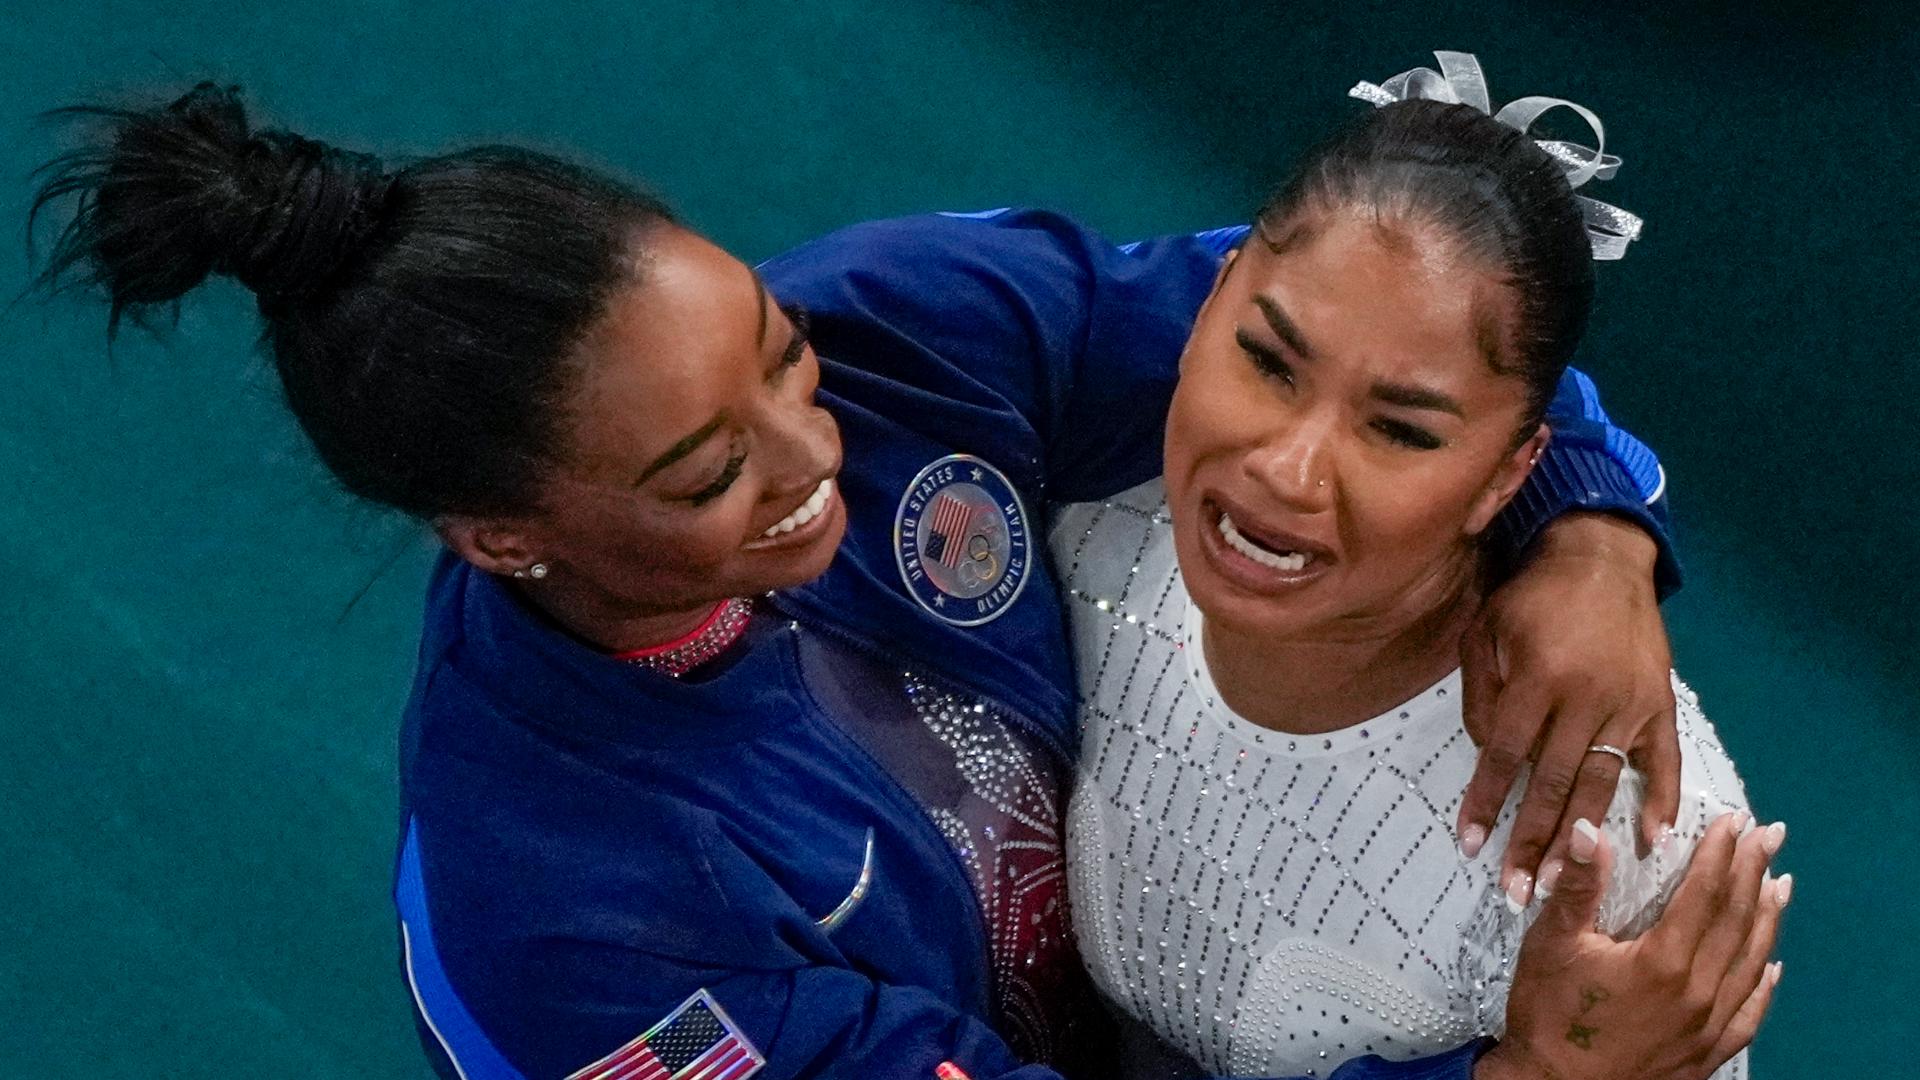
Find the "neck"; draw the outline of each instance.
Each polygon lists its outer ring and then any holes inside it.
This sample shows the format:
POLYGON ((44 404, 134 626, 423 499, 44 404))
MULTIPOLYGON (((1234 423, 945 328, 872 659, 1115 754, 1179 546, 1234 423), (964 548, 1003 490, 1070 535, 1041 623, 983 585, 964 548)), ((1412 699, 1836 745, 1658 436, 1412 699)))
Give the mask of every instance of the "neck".
POLYGON ((1295 734, 1321 734, 1364 722, 1413 697, 1459 666, 1460 644, 1481 596, 1472 562, 1450 567, 1417 585, 1388 612, 1355 617, 1287 639, 1244 633, 1208 621, 1201 644, 1222 698, 1237 714, 1263 727, 1295 734))
POLYGON ((637 607, 594 589, 552 581, 535 584, 511 580, 510 585, 524 599, 577 638, 610 654, 628 653, 655 647, 684 637, 698 629, 722 600, 709 600, 692 607, 667 610, 637 607))

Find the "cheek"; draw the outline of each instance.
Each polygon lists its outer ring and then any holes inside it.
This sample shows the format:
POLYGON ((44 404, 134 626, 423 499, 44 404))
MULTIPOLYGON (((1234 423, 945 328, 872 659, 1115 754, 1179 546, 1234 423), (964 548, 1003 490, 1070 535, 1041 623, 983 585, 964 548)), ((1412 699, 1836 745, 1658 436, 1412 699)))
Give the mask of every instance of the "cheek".
POLYGON ((1417 577, 1438 561, 1455 553, 1467 544, 1462 532, 1479 488, 1472 480, 1441 464, 1426 468, 1389 462, 1365 468, 1350 468, 1342 473, 1343 530, 1348 548, 1358 559, 1371 563, 1384 576, 1396 578, 1417 577))
POLYGON ((646 507, 637 495, 631 503, 618 499, 603 500, 575 517, 568 541, 569 561, 604 584, 621 586, 620 591, 659 595, 672 594, 674 582, 713 578, 736 554, 752 508, 749 500, 719 500, 698 514, 668 512, 646 507))
POLYGON ((1166 469, 1170 484, 1186 477, 1192 467, 1218 450, 1243 445, 1254 437, 1253 431, 1264 417, 1258 404, 1266 388, 1255 378, 1250 380, 1227 359, 1198 351, 1190 354, 1180 376, 1169 413, 1165 451, 1166 469))

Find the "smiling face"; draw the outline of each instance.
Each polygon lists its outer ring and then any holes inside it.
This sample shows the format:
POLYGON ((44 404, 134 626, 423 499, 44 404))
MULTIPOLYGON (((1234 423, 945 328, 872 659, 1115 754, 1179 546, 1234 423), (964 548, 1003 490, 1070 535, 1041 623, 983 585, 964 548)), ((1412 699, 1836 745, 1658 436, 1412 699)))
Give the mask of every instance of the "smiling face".
POLYGON ((481 568, 503 572, 536 560, 552 567, 544 587, 585 595, 598 610, 633 615, 690 610, 717 601, 801 584, 826 571, 845 528, 845 514, 833 480, 842 462, 837 424, 814 400, 820 372, 799 320, 781 309, 752 270, 705 239, 665 225, 646 236, 647 264, 635 283, 616 293, 576 351, 578 372, 568 406, 561 459, 550 469, 536 512, 512 521, 481 523, 458 548, 481 568))
POLYGON ((1191 595, 1210 620, 1241 633, 1283 638, 1363 636, 1404 626, 1450 602, 1475 572, 1475 539, 1521 483, 1546 434, 1543 426, 1527 426, 1527 384, 1494 368, 1511 314, 1511 291, 1481 266, 1463 259, 1443 231, 1362 210, 1307 208, 1276 236, 1255 231, 1203 309, 1187 347, 1167 429, 1165 477, 1179 560, 1191 595))

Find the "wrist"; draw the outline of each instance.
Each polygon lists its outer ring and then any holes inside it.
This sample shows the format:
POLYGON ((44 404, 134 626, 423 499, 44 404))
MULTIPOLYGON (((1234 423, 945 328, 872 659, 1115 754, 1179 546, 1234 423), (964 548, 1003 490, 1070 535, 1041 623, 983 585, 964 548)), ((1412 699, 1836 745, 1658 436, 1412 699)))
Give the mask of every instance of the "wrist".
POLYGON ((1561 1074, 1527 1051, 1517 1042, 1502 1040, 1478 1059, 1473 1069, 1472 1080, 1563 1080, 1561 1074))
POLYGON ((1608 562, 1650 582, 1659 556, 1659 545, 1638 523, 1624 517, 1602 512, 1576 511, 1562 515, 1548 524, 1535 543, 1535 558, 1579 558, 1608 562))

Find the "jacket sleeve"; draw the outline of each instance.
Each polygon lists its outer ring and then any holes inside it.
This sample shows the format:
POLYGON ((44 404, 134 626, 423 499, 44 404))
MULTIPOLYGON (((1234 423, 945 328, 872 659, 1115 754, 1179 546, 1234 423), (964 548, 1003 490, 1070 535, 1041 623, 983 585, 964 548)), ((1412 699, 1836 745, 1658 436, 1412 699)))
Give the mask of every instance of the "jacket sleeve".
POLYGON ((875 391, 861 402, 859 379, 846 395, 922 432, 1025 475, 1043 502, 1084 501, 1131 487, 1159 473, 1164 422, 1181 354, 1195 315, 1239 229, 1167 237, 1119 247, 1062 215, 1005 209, 979 215, 928 215, 864 223, 841 230, 767 262, 760 269, 775 297, 807 308, 821 358, 856 371, 875 391))
MULTIPOLYGON (((931 1080, 939 1063, 951 1061, 973 1080, 1061 1080, 1060 1074, 1041 1066, 1020 1064, 987 1025, 952 1009, 921 989, 882 986, 856 972, 838 968, 810 968, 775 975, 679 971, 681 984, 711 981, 713 994, 743 1023, 772 1033, 762 1049, 768 1064, 755 1080, 931 1080)), ((1408 1062, 1390 1062, 1371 1056, 1348 1061, 1331 1074, 1333 1080, 1470 1080, 1473 1063, 1493 1042, 1482 1039, 1440 1055, 1408 1062)))
POLYGON ((1517 564, 1548 523, 1570 511, 1611 513, 1636 523, 1654 539, 1659 549, 1654 582, 1662 600, 1679 589, 1683 578, 1670 533, 1665 472, 1654 452, 1629 432, 1614 425, 1603 408, 1596 385, 1584 372, 1569 368, 1562 380, 1546 417, 1554 437, 1523 488, 1496 521, 1488 535, 1497 562, 1509 569, 1517 564))
MULTIPOLYGON (((952 1061, 973 1080, 1064 1080, 1053 1069, 1019 1063, 987 1024, 946 1004, 924 989, 885 985, 849 968, 816 966, 780 971, 701 968, 635 951, 609 949, 592 956, 592 992, 581 994, 568 1016, 542 1008, 528 1018, 548 1033, 543 1048, 525 1050, 514 1075, 530 1078, 599 1077, 632 1056, 631 1041, 673 1013, 690 993, 707 995, 746 1048, 734 1053, 737 1072, 716 1072, 732 1080, 932 1080, 939 1063, 952 1061), (568 1033, 588 1029, 631 1033, 568 1044, 568 1033)), ((1371 1056, 1347 1062, 1330 1075, 1335 1080, 1470 1080, 1473 1064, 1492 1042, 1480 1040, 1440 1055, 1408 1062, 1390 1062, 1371 1056)))
MULTIPOLYGON (((512 923, 513 909, 552 908, 554 900, 516 891, 508 874, 498 896, 465 889, 465 898, 502 906, 509 930, 478 941, 446 930, 447 907, 432 915, 425 888, 419 829, 410 821, 400 857, 396 888, 405 970, 421 1040, 436 1071, 444 1080, 550 1080, 678 1075, 705 1054, 708 1068, 686 1074, 713 1080, 933 1080, 939 1063, 953 1061, 975 1080, 1064 1080, 1048 1067, 1022 1064, 988 1024, 923 987, 888 983, 847 964, 805 960, 807 928, 795 925, 741 932, 730 893, 717 887, 712 871, 731 855, 714 836, 698 845, 703 857, 684 866, 609 852, 575 875, 574 890, 599 897, 551 918, 512 923), (665 1070, 645 1071, 647 1053, 665 1070), (601 886, 624 882, 617 894, 601 886)), ((1466 1080, 1489 1042, 1483 1040, 1439 1056, 1405 1064, 1358 1058, 1331 1074, 1339 1080, 1466 1080)))
MULTIPOLYGON (((777 297, 809 308, 822 357, 926 394, 926 408, 900 407, 897 397, 880 406, 908 425, 971 415, 967 449, 1004 464, 1029 462, 1046 502, 1092 501, 1147 481, 1161 470, 1161 441, 1182 350, 1225 254, 1245 238, 1245 225, 1116 245, 1060 214, 1008 209, 973 215, 923 215, 854 225, 771 260, 760 268, 777 297)), ((1490 534, 1497 561, 1511 568, 1552 519, 1573 511, 1611 512, 1640 524, 1661 547, 1655 583, 1663 597, 1678 589, 1681 575, 1668 532, 1663 474, 1652 450, 1608 420, 1591 379, 1570 369, 1548 411, 1555 438, 1541 462, 1490 534)))

